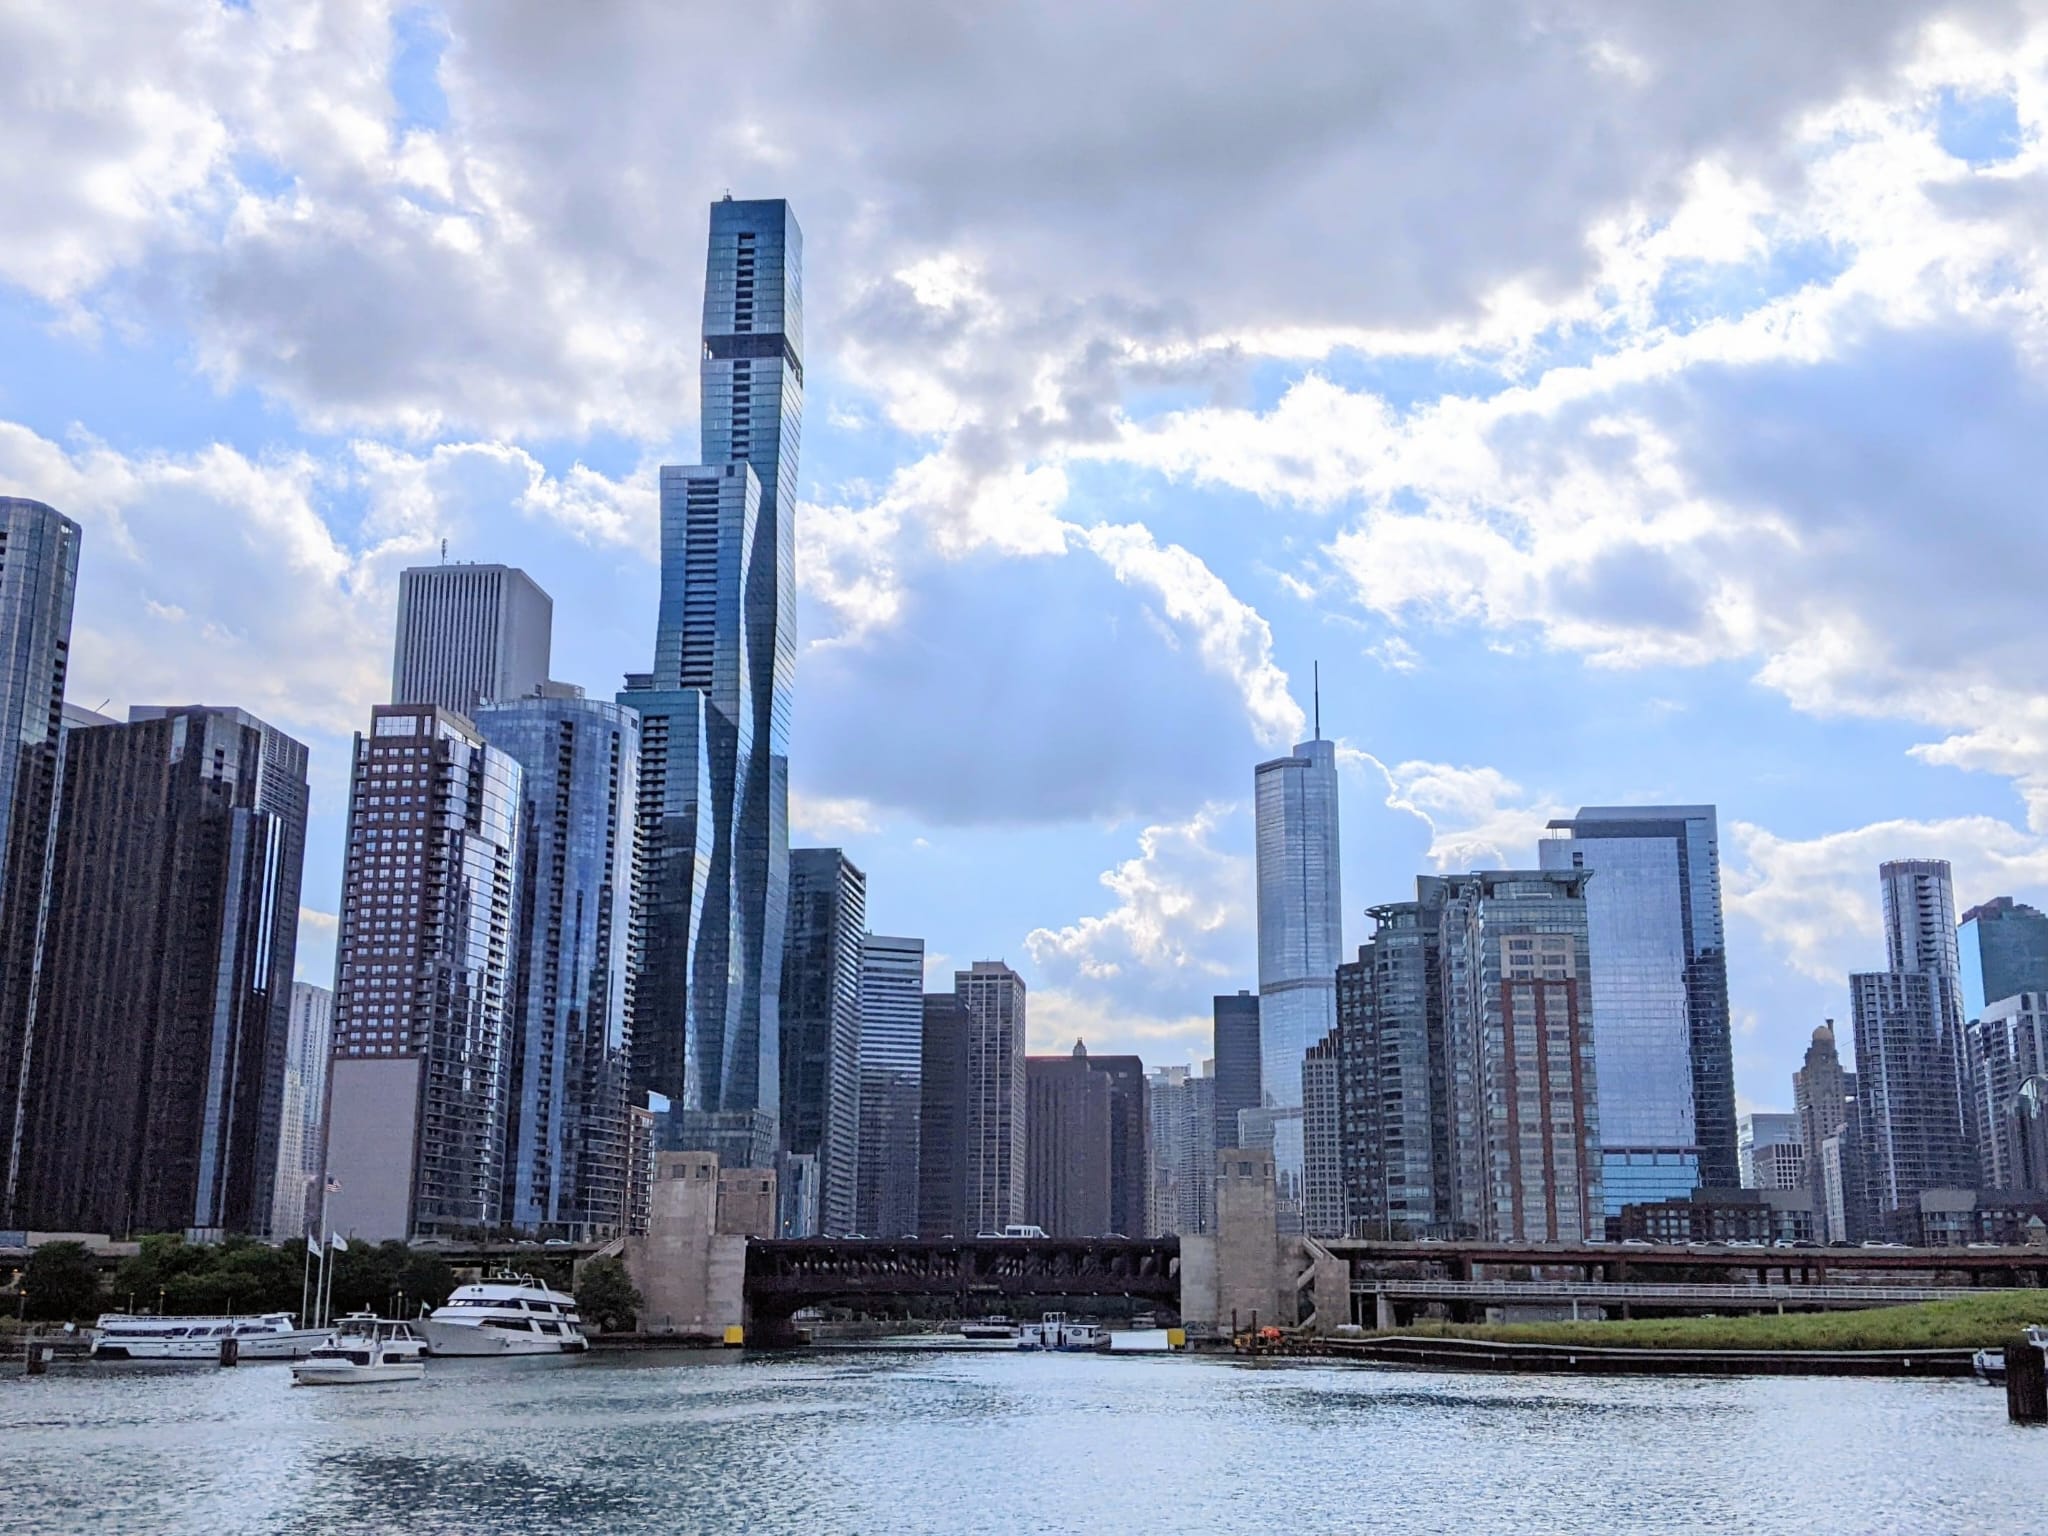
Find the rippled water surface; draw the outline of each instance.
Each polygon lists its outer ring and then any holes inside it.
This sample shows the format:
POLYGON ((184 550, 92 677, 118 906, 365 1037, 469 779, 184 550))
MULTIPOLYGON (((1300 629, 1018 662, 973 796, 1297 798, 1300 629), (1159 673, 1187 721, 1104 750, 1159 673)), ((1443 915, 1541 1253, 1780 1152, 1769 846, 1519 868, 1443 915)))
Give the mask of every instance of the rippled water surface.
POLYGON ((1561 1531, 2048 1532, 2048 1431, 2008 1426, 2001 1394, 1971 1382, 1518 1378, 1156 1356, 1093 1357, 915 1349, 747 1358, 718 1353, 606 1356, 565 1361, 435 1361, 423 1383, 352 1389, 291 1389, 285 1369, 56 1368, 44 1378, 0 1375, 0 1530, 63 1533, 418 1531, 499 1533, 704 1531, 833 1533, 1561 1531))

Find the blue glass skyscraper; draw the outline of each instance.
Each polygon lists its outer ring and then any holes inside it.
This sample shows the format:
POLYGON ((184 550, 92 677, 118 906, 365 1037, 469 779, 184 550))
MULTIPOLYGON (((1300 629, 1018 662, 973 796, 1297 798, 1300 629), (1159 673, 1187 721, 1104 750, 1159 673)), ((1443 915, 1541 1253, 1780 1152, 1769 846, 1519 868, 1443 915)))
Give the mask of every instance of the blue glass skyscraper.
POLYGON ((631 677, 619 700, 643 715, 642 832, 646 955, 635 1027, 637 1076, 675 1104, 670 1126, 680 1145, 717 1149, 727 1163, 759 1164, 774 1152, 779 1085, 779 1003, 788 893, 788 725, 794 661, 794 505, 801 418, 801 233, 785 201, 725 201, 712 205, 704 306, 701 387, 703 465, 662 470, 662 587, 654 672, 631 677))
POLYGON ((0 495, 0 1224, 13 1225, 25 1106, 23 1087, 32 1056, 38 945, 46 891, 46 874, 58 800, 60 730, 80 540, 79 525, 39 501, 0 495))
POLYGON ((627 1193, 627 1061, 629 1021, 636 967, 635 850, 640 724, 632 710, 550 685, 546 695, 479 707, 475 723, 484 740, 520 765, 519 893, 514 915, 514 964, 507 1033, 507 1110, 503 1221, 525 1235, 577 1239, 607 1238, 623 1231, 627 1193))
POLYGON ((1576 817, 1553 821, 1538 851, 1543 871, 1592 870, 1586 893, 1592 964, 1592 1007, 1607 1215, 1616 1216, 1624 1204, 1685 1196, 1695 1187, 1736 1188, 1739 1182, 1732 1059, 1715 810, 1713 805, 1582 808, 1576 817))
POLYGON ((1298 1195, 1302 1170, 1302 1065, 1308 1051, 1337 1025, 1337 968, 1342 959, 1342 912, 1339 861, 1338 789, 1335 744, 1318 736, 1286 757, 1259 764, 1255 771, 1256 860, 1261 1086, 1265 1106, 1285 1112, 1275 1119, 1273 1151, 1284 1197, 1298 1195))

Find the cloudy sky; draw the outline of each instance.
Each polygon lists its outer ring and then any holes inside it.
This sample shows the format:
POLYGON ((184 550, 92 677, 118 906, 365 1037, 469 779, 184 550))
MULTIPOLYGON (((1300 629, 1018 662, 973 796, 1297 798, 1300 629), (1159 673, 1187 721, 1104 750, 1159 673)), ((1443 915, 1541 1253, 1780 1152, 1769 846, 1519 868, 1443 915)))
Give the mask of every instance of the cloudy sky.
POLYGON ((793 817, 799 842, 843 844, 868 873, 874 927, 927 936, 936 970, 1001 955, 1027 974, 1034 1045, 1134 1049, 1157 1063, 1205 1053, 1210 994, 1252 985, 1250 769, 1306 733, 1311 661, 1321 660, 1323 730, 1343 744, 1347 941, 1422 871, 1529 863, 1543 821, 1582 802, 1713 801, 1720 807, 1740 1095, 1778 1107, 1811 1026, 1846 1011, 1845 971, 1881 964, 1874 866, 1888 856, 1951 858, 1962 901, 2048 895, 2048 4, 1342 0, 1274 5, 798 3, 13 0, 0 13, 10 77, 0 164, 0 491, 42 497, 85 525, 72 697, 89 706, 196 700, 245 706, 312 742, 315 810, 299 970, 330 979, 349 733, 383 695, 397 570, 435 554, 525 565, 556 598, 556 674, 605 694, 651 658, 656 466, 695 458, 697 334, 707 202, 721 194, 789 197, 806 232, 807 353, 793 817))

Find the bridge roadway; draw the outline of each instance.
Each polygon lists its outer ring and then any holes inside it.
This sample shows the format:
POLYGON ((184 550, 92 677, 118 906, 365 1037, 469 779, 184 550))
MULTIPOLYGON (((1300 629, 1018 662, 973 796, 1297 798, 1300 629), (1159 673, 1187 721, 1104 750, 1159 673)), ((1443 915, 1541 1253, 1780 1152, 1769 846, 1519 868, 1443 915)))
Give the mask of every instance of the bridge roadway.
POLYGON ((1180 1303, 1180 1245, 1178 1237, 1130 1238, 922 1240, 852 1239, 749 1240, 743 1293, 750 1313, 771 1318, 825 1303, 949 1296, 966 1313, 1024 1299, 1131 1297, 1178 1311, 1180 1303))
POLYGON ((1827 1284, 1833 1276, 1878 1282, 1888 1277, 1954 1275, 1970 1286, 2048 1288, 2048 1247, 1956 1248, 1775 1247, 1718 1245, 1554 1244, 1507 1245, 1476 1242, 1398 1242, 1344 1237, 1323 1242, 1330 1253, 1351 1263, 1355 1277, 1413 1278, 1409 1266, 1424 1265, 1453 1280, 1485 1279, 1489 1270, 1577 1269, 1582 1279, 1616 1282, 1698 1279, 1698 1270, 1718 1270, 1729 1275, 1748 1274, 1765 1283, 1775 1271, 1786 1283, 1827 1284))

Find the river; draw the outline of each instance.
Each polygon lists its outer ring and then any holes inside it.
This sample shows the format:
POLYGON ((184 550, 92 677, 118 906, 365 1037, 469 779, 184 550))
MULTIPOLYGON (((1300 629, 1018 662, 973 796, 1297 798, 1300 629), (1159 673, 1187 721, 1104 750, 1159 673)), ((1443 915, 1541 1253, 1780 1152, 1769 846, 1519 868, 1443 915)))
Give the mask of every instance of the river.
POLYGON ((431 1362, 424 1382, 368 1388, 292 1389, 284 1367, 167 1368, 58 1365, 45 1377, 0 1376, 0 1531, 109 1536, 188 1532, 747 1533, 1218 1532, 2016 1532, 2048 1530, 2048 1430, 2010 1427, 2000 1393, 1970 1381, 1509 1377, 1141 1354, 1107 1358, 928 1348, 749 1357, 717 1352, 601 1355, 572 1360, 431 1362))

